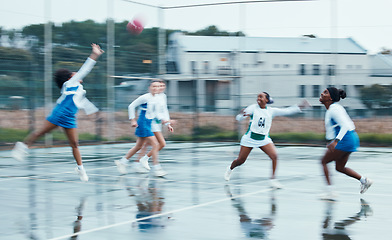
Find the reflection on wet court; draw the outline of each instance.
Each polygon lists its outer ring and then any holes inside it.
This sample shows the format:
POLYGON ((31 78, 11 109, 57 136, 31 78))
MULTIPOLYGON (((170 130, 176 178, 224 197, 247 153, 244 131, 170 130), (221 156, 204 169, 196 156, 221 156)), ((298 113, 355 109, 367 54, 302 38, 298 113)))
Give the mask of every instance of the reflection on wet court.
POLYGON ((226 182, 223 177, 226 167, 238 155, 239 145, 230 143, 180 143, 168 142, 167 147, 161 151, 160 158, 163 167, 169 174, 163 179, 146 174, 129 173, 123 176, 118 173, 113 161, 119 159, 134 143, 88 146, 81 147, 85 167, 90 178, 89 182, 83 184, 73 172, 75 166, 70 147, 42 149, 33 149, 26 163, 19 163, 10 158, 10 151, 0 151, 1 166, 0 170, 1 220, 0 229, 1 239, 185 239, 311 239, 390 239, 392 189, 390 185, 392 178, 391 148, 362 148, 352 155, 347 165, 375 180, 373 186, 363 195, 359 194, 359 182, 336 172, 331 163, 332 180, 339 195, 336 201, 321 201, 318 196, 322 193, 325 185, 319 161, 325 149, 321 147, 283 146, 278 147, 279 161, 277 175, 285 189, 273 190, 268 185, 272 162, 260 150, 254 149, 246 163, 234 171, 230 181, 226 182))

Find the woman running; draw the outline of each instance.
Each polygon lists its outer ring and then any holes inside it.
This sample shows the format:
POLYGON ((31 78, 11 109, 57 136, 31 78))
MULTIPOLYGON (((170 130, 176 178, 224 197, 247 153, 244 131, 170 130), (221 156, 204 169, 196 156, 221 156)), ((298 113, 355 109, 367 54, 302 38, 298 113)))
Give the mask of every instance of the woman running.
POLYGON ((48 116, 41 130, 34 132, 27 136, 23 142, 17 142, 12 152, 12 156, 19 161, 24 161, 28 153, 28 149, 38 138, 60 126, 64 129, 70 145, 72 149, 73 155, 77 163, 77 166, 75 170, 79 175, 82 181, 88 181, 88 177, 82 163, 82 158, 78 146, 78 138, 76 118, 76 114, 80 108, 85 110, 86 114, 91 114, 97 112, 98 110, 85 96, 86 92, 83 88, 82 82, 84 77, 91 71, 100 55, 105 52, 96 44, 92 44, 92 52, 83 65, 77 73, 69 71, 68 69, 58 69, 53 77, 57 85, 61 90, 61 97, 57 100, 57 104, 50 116, 48 116))
POLYGON ((241 146, 238 158, 233 161, 230 166, 228 166, 224 176, 225 180, 229 181, 232 173, 235 168, 243 164, 254 147, 259 148, 267 154, 272 161, 272 173, 270 181, 270 186, 277 189, 282 188, 282 185, 276 180, 275 175, 278 157, 275 146, 272 140, 269 136, 272 120, 276 116, 281 116, 294 114, 300 112, 302 108, 310 106, 305 99, 301 105, 295 105, 284 109, 267 107, 267 104, 271 104, 274 102, 267 92, 258 93, 257 100, 257 104, 252 104, 242 111, 236 118, 239 121, 244 119, 250 116, 250 123, 247 131, 241 139, 240 144, 241 146))
MULTIPOLYGON (((169 132, 173 132, 174 130, 171 124, 174 120, 170 120, 167 104, 167 97, 165 93, 166 85, 163 79, 160 83, 160 87, 159 92, 156 96, 157 97, 156 106, 155 111, 156 109, 156 116, 153 120, 151 124, 151 130, 154 134, 158 142, 159 146, 158 152, 166 146, 166 142, 162 133, 162 124, 166 125, 169 132)), ((151 156, 145 154, 147 151, 148 144, 144 144, 142 148, 139 153, 139 161, 143 162, 147 162, 151 156)), ((146 169, 136 168, 135 171, 141 173, 145 172, 146 169)), ((159 165, 154 165, 153 168, 161 169, 160 163, 159 165)))
POLYGON ((353 170, 345 166, 351 153, 356 151, 359 146, 359 138, 355 130, 355 126, 346 111, 338 102, 346 97, 346 91, 333 87, 329 87, 322 92, 319 100, 327 109, 325 116, 326 139, 331 141, 327 145, 327 149, 321 161, 323 167, 323 171, 328 185, 328 192, 322 198, 329 199, 333 199, 335 194, 333 192, 327 164, 335 160, 335 167, 337 171, 345 174, 360 181, 361 185, 360 193, 362 194, 366 192, 368 188, 372 185, 373 181, 359 174, 353 170))
MULTIPOLYGON (((135 146, 129 150, 127 154, 119 160, 115 160, 115 163, 117 166, 118 171, 122 174, 126 174, 127 172, 126 168, 128 164, 130 158, 135 154, 142 148, 144 144, 149 144, 152 148, 147 155, 152 156, 154 167, 154 172, 155 176, 163 176, 167 174, 162 168, 159 163, 158 158, 159 145, 157 140, 154 134, 151 130, 151 124, 153 120, 156 116, 156 112, 157 100, 158 100, 157 95, 160 90, 160 81, 156 80, 151 82, 149 88, 149 92, 139 97, 132 102, 128 107, 129 118, 131 121, 131 126, 136 127, 135 134, 138 137, 135 146), (135 119, 135 112, 137 107, 140 107, 140 112, 139 117, 137 121, 135 119)), ((148 163, 148 158, 143 158, 139 161, 135 159, 134 168, 140 170, 141 166, 148 170, 150 170, 148 163)))

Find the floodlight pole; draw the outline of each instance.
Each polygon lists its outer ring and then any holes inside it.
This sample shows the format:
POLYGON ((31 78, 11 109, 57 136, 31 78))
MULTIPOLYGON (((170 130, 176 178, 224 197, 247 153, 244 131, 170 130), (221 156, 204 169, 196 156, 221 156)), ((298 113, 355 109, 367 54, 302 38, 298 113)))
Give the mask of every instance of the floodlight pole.
POLYGON ((158 75, 162 76, 163 75, 166 73, 165 68, 165 57, 166 37, 166 32, 164 28, 164 11, 162 7, 158 8, 159 23, 158 32, 158 75))
POLYGON ((115 75, 115 55, 114 51, 115 35, 114 28, 115 26, 113 16, 113 12, 114 6, 113 8, 114 0, 107 0, 108 6, 108 10, 107 15, 108 13, 107 26, 107 50, 106 48, 107 56, 107 113, 108 111, 107 120, 108 121, 107 132, 109 141, 115 141, 115 109, 114 111, 115 105, 114 80, 111 76, 115 75))
MULTIPOLYGON (((44 9, 46 21, 47 21, 45 25, 44 30, 45 38, 44 36, 45 43, 44 52, 45 50, 44 59, 44 83, 45 91, 44 89, 45 103, 45 115, 49 115, 52 107, 52 34, 51 11, 51 0, 46 0, 44 9)), ((53 143, 53 138, 51 134, 45 134, 45 146, 51 146, 53 143)))

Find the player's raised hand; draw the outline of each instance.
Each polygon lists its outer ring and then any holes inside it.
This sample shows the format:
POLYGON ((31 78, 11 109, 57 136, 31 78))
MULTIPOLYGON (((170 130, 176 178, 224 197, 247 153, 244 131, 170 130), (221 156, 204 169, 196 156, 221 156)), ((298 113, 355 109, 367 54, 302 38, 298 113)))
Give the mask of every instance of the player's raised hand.
POLYGON ((98 44, 93 43, 91 44, 92 50, 90 57, 91 59, 96 60, 100 57, 99 56, 103 54, 104 52, 100 47, 98 44))

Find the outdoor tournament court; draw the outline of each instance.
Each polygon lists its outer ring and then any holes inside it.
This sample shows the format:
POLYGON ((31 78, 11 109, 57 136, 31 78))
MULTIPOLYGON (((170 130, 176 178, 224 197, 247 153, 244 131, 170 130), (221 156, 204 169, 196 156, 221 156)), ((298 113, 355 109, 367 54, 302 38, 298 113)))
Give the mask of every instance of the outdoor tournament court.
POLYGON ((164 179, 144 174, 130 173, 120 176, 113 161, 125 154, 135 143, 86 146, 80 147, 84 160, 84 165, 90 178, 89 182, 83 183, 73 171, 76 166, 70 147, 42 148, 32 149, 30 157, 24 164, 14 161, 10 156, 10 151, 1 151, 0 186, 1 206, 0 239, 158 239, 162 240, 175 239, 276 239, 280 240, 353 239, 357 240, 382 239, 392 239, 391 229, 392 223, 392 177, 391 148, 362 148, 352 155, 347 166, 373 179, 375 184, 364 194, 359 194, 360 182, 334 171, 334 165, 330 164, 332 178, 339 196, 336 202, 318 200, 325 184, 319 161, 326 148, 320 147, 290 146, 278 146, 279 162, 277 176, 285 188, 280 190, 270 190, 268 183, 272 163, 260 149, 254 149, 246 163, 235 170, 229 183, 222 178, 226 168, 237 155, 239 150, 239 143, 182 143, 168 142, 166 148, 161 151, 160 158, 163 168, 169 173, 164 179))

